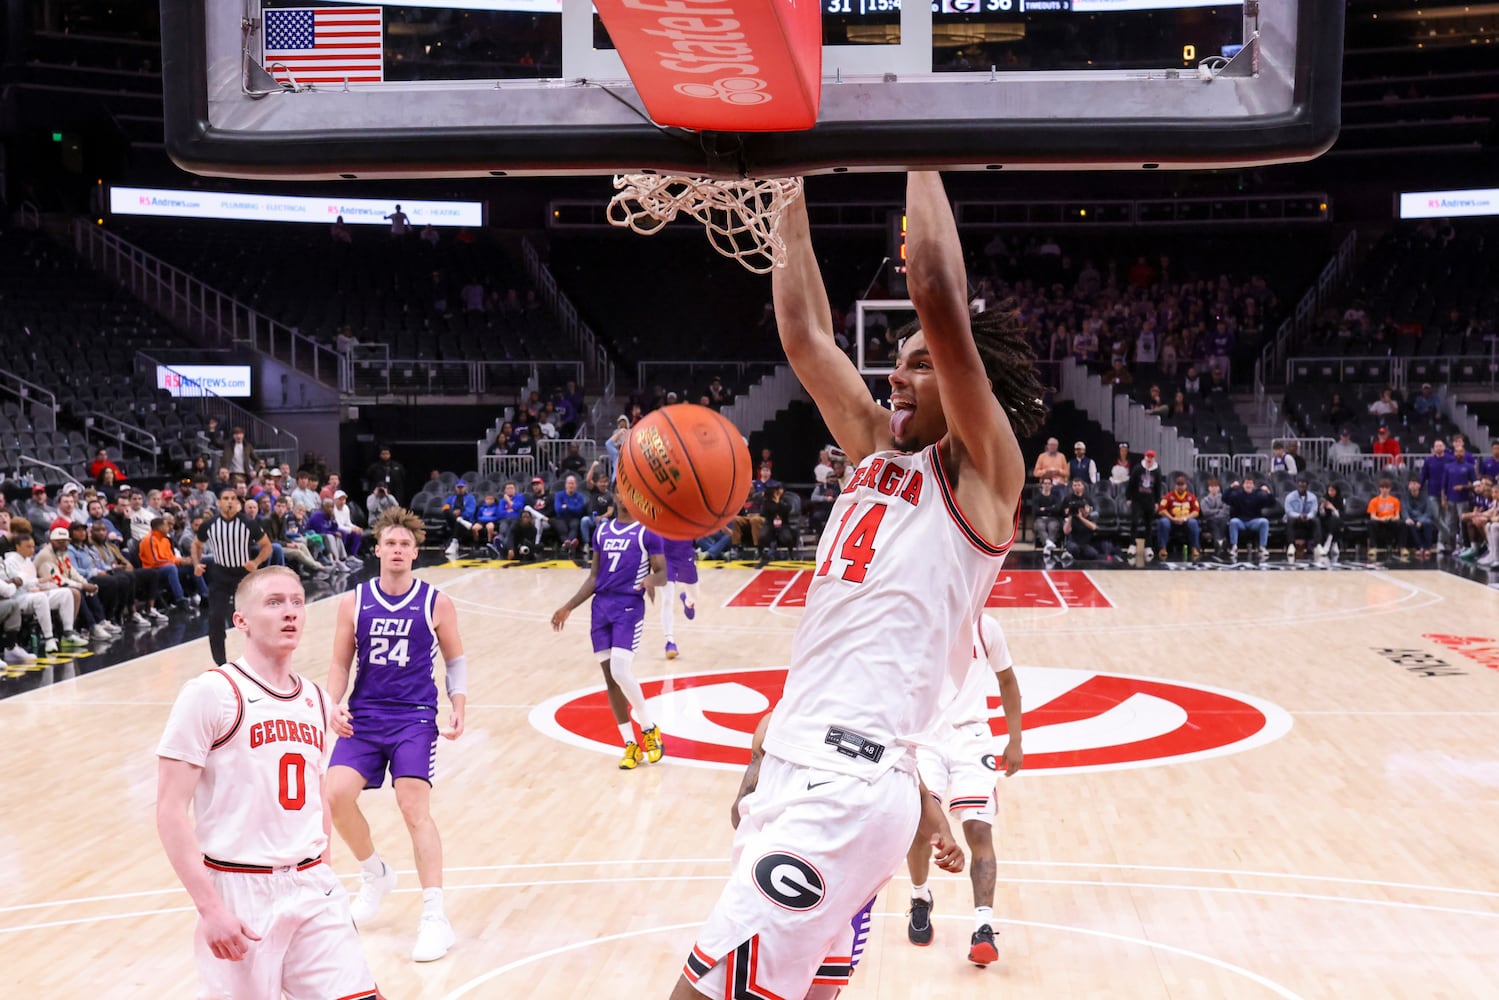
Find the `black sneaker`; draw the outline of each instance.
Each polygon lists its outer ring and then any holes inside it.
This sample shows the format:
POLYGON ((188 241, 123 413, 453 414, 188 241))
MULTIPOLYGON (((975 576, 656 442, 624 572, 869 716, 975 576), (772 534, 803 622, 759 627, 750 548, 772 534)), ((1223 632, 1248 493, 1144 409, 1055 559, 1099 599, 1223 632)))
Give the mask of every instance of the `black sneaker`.
POLYGON ((968 960, 972 963, 979 966, 986 966, 996 961, 998 956, 994 932, 988 924, 984 924, 972 935, 968 960))
POLYGON ((912 944, 923 947, 930 945, 933 938, 933 927, 930 921, 930 913, 933 905, 931 900, 922 899, 918 897, 912 897, 908 917, 908 938, 912 944))

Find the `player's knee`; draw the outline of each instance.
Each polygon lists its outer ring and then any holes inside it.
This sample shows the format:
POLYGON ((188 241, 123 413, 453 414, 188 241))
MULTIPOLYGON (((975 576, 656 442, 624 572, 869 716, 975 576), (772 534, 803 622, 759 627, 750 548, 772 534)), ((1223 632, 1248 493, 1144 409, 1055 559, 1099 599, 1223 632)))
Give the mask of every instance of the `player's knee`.
POLYGON ((971 854, 975 859, 995 857, 992 826, 990 823, 976 820, 967 820, 962 823, 963 832, 971 854))

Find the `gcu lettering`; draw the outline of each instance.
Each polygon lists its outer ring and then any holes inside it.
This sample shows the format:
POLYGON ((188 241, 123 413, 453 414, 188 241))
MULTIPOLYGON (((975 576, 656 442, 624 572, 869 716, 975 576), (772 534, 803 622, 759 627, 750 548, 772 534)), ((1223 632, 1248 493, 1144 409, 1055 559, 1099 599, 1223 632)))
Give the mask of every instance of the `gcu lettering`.
POLYGON ((870 488, 886 496, 896 496, 913 505, 917 505, 920 500, 924 477, 918 469, 908 468, 890 460, 875 458, 867 465, 860 466, 852 480, 842 492, 847 495, 861 488, 870 488))
POLYGON ((369 625, 369 636, 388 636, 405 637, 410 635, 413 622, 406 618, 391 619, 387 618, 378 618, 371 621, 369 625))

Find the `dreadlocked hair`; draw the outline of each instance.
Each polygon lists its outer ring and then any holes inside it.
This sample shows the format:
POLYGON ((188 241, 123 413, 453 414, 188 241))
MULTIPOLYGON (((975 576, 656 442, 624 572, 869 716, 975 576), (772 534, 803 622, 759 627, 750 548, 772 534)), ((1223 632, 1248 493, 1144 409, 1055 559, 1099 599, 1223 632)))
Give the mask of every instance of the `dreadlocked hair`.
MULTIPOLYGON (((1006 413, 1017 438, 1036 434, 1043 426, 1047 413, 1043 396, 1050 389, 1041 382, 1036 364, 1037 359, 1026 324, 1021 320, 1014 300, 1006 300, 995 308, 972 313, 970 319, 972 334, 986 373, 992 384, 994 394, 1006 413)), ((913 321, 898 329, 895 339, 898 345, 921 329, 918 321, 913 321)))

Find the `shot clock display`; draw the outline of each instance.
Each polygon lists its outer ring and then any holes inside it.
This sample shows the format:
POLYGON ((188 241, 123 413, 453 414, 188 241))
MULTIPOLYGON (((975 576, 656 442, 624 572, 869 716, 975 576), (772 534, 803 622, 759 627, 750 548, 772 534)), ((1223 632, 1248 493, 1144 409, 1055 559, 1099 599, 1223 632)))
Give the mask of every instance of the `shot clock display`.
MULTIPOLYGON (((940 71, 1070 71, 1193 68, 1201 59, 1234 51, 1245 42, 1245 3, 1225 3, 1212 0, 928 0, 934 15, 933 34, 934 68, 940 71)), ((899 43, 901 0, 822 0, 825 45, 878 45, 899 43)))

